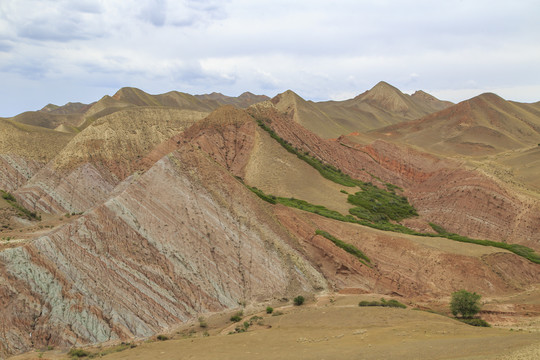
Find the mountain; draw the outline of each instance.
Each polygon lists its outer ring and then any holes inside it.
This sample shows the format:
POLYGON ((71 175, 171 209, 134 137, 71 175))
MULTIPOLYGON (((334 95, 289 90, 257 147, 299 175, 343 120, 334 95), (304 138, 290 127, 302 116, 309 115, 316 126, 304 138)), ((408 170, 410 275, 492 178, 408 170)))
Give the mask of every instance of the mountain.
POLYGON ((457 154, 475 156, 498 153, 504 151, 518 149, 540 143, 540 108, 531 104, 522 104, 515 102, 509 102, 494 94, 486 93, 440 111, 436 112, 414 121, 402 123, 373 131, 377 136, 402 142, 432 152, 445 155, 452 155, 457 154))
POLYGON ((236 97, 232 97, 226 96, 220 93, 214 92, 210 94, 197 95, 193 95, 197 98, 203 100, 211 100, 216 102, 222 105, 233 105, 242 108, 246 108, 256 103, 264 101, 271 99, 264 95, 256 95, 249 92, 243 92, 240 96, 236 97))
MULTIPOLYGON (((318 296, 340 297, 349 294, 391 297, 419 308, 446 311, 451 292, 465 288, 482 294, 491 307, 485 315, 497 325, 527 326, 538 319, 537 290, 540 283, 540 194, 505 184, 485 169, 492 163, 475 157, 475 166, 462 158, 436 155, 371 132, 362 139, 376 139, 364 144, 356 141, 356 135, 328 136, 345 123, 325 117, 319 103, 305 101, 291 90, 243 109, 231 104, 219 106, 218 101, 233 101, 219 94, 198 97, 176 92, 154 96, 132 88, 124 88, 112 97, 106 96, 86 109, 76 134, 22 124, 11 119, 0 120, 2 143, 0 161, 10 166, 0 167, 0 189, 9 190, 0 197, 0 313, 0 357, 51 346, 60 349, 146 339, 213 314, 224 319, 241 310, 249 317, 303 294, 314 307, 318 296), (43 218, 24 219, 16 210, 24 207, 43 218), (310 123, 326 134, 322 137, 308 128, 310 123)), ((343 114, 358 106, 371 107, 373 114, 408 114, 448 106, 422 92, 406 96, 384 83, 356 98, 341 103, 343 114)), ((526 164, 537 156, 536 147, 528 146, 507 161, 521 164, 524 176, 535 177, 526 164)), ((499 102, 485 106, 496 112, 521 109, 519 116, 534 112, 537 105, 499 102)), ((358 311, 356 297, 350 297, 343 311, 358 311)), ((470 113, 473 121, 484 121, 479 112, 470 113)), ((47 106, 48 113, 58 110, 53 106, 47 106)), ((73 106, 71 112, 84 107, 73 106)))
POLYGON ((425 92, 417 92, 412 95, 406 95, 396 88, 384 82, 380 82, 371 89, 353 99, 342 101, 312 102, 304 100, 296 94, 290 91, 277 95, 272 101, 276 107, 282 111, 292 114, 294 120, 316 134, 324 138, 334 138, 351 133, 371 130, 408 120, 416 119, 423 116, 451 105, 451 103, 439 100, 425 92))

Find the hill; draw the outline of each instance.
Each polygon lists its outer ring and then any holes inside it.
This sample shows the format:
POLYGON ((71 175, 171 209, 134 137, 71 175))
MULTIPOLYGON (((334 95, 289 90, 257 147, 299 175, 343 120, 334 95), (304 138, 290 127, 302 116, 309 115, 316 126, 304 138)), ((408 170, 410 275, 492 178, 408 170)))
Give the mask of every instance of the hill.
POLYGON ((157 146, 203 117, 206 113, 162 107, 130 107, 99 118, 79 133, 57 153, 55 157, 23 186, 14 193, 22 204, 33 211, 61 214, 82 212, 106 200, 117 185, 139 169, 139 163, 157 146))
POLYGON ((396 88, 384 82, 380 82, 371 89, 353 99, 342 101, 314 102, 304 100, 291 91, 277 95, 272 101, 279 110, 291 114, 294 120, 319 136, 325 138, 334 138, 354 132, 362 132, 409 120, 415 119, 450 106, 452 103, 441 101, 424 92, 419 91, 412 95, 406 95, 396 88))
POLYGON ((540 110, 532 104, 523 104, 507 101, 494 94, 483 94, 417 120, 409 122, 405 122, 374 131, 373 134, 379 137, 402 142, 427 151, 443 155, 452 155, 483 156, 509 150, 513 150, 534 145, 540 143, 540 110))

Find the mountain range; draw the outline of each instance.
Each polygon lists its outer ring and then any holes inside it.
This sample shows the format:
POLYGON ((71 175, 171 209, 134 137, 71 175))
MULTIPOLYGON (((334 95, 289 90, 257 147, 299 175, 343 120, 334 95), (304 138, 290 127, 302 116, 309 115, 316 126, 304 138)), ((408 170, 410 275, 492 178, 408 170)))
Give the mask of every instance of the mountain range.
MULTIPOLYGON (((508 101, 494 94, 484 94, 456 104, 440 100, 420 90, 409 96, 383 81, 351 100, 319 102, 307 101, 289 90, 272 98, 246 93, 234 98, 217 93, 197 96, 179 92, 151 95, 134 88, 124 88, 91 104, 46 105, 43 109, 0 120, 0 303, 0 319, 0 357, 49 346, 68 347, 149 337, 207 314, 267 305, 301 294, 308 296, 324 293, 378 294, 397 297, 422 307, 446 304, 451 293, 466 287, 493 299, 493 315, 509 306, 501 300, 540 290, 540 160, 540 103, 526 104, 508 101)), ((514 301, 511 312, 518 319, 527 313, 540 319, 540 304, 514 301)), ((506 322, 502 315, 492 321, 506 322)))

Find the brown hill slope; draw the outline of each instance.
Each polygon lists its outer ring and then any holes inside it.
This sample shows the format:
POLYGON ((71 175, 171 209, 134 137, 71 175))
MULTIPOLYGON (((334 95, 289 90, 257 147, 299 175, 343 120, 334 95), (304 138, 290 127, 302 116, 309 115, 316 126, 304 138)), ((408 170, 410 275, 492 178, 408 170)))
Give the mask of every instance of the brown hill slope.
POLYGON ((35 211, 50 213, 79 213, 104 201, 118 184, 139 169, 138 163, 157 146, 203 117, 206 113, 162 107, 134 107, 121 110, 100 118, 74 137, 45 168, 41 169, 24 187, 18 189, 15 195, 24 206, 35 211))
POLYGON ((352 99, 343 101, 313 102, 304 100, 297 95, 290 91, 277 95, 272 101, 279 110, 291 114, 296 122, 323 138, 333 138, 350 133, 370 130, 401 122, 418 118, 451 105, 452 103, 441 101, 426 93, 419 91, 411 96, 404 94, 396 88, 384 82, 380 82, 371 89, 352 99))
POLYGON ((8 191, 13 191, 20 187, 59 152, 73 137, 73 135, 58 132, 48 129, 19 123, 10 119, 0 119, 0 189, 8 191))
POLYGON ((444 155, 452 155, 459 154, 473 156, 480 156, 534 145, 540 142, 540 113, 533 104, 523 104, 506 101, 494 94, 487 94, 481 95, 415 121, 402 123, 374 131, 373 134, 379 137, 403 142, 428 151, 444 155))

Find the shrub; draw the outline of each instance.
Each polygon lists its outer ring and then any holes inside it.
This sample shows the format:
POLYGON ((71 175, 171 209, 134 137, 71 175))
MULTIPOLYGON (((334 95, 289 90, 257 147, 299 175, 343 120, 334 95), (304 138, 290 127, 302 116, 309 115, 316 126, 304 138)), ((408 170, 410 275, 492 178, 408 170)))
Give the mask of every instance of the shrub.
POLYGON ((450 308, 453 315, 457 317, 459 315, 464 318, 471 318, 479 312, 481 306, 479 302, 481 295, 474 292, 472 293, 462 289, 452 294, 452 298, 450 304, 450 308))
POLYGON ((236 315, 231 316, 230 321, 233 322, 238 322, 242 320, 243 312, 241 311, 235 314, 236 315))
POLYGON ((160 335, 157 336, 157 340, 161 341, 165 341, 170 339, 165 335, 160 334, 160 335))
POLYGON ((388 301, 383 298, 382 297, 380 301, 360 301, 359 305, 360 307, 371 306, 389 307, 398 308, 406 308, 407 306, 394 299, 388 300, 388 301))
POLYGON ((472 326, 483 327, 491 327, 491 325, 487 322, 485 320, 478 318, 474 318, 468 319, 462 318, 464 319, 457 319, 460 321, 472 326))
POLYGON ((208 326, 208 325, 205 319, 203 318, 205 317, 199 317, 199 326, 202 328, 207 328, 208 326))
POLYGON ((268 314, 272 314, 274 309, 272 307, 268 306, 266 309, 266 313, 268 314))
POLYGON ((75 349, 71 349, 68 353, 69 356, 78 358, 82 357, 86 357, 90 355, 90 352, 86 351, 82 349, 77 349, 73 348, 75 349))
POLYGON ((294 305, 299 306, 301 306, 304 302, 305 300, 303 296, 300 295, 298 296, 293 299, 294 305))
POLYGON ((337 246, 356 257, 363 263, 367 266, 366 262, 369 263, 371 262, 369 258, 360 250, 354 246, 336 238, 327 232, 319 229, 315 231, 317 235, 320 235, 333 242, 337 246))

